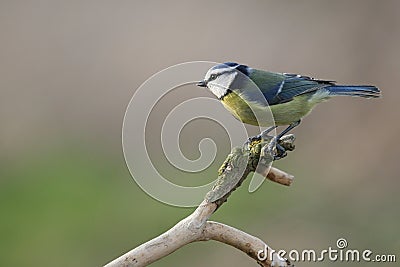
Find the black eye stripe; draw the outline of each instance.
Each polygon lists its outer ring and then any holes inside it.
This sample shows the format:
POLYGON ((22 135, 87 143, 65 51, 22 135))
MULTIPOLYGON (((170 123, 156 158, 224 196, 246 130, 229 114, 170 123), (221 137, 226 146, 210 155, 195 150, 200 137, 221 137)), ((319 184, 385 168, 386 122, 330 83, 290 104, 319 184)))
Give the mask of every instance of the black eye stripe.
POLYGON ((213 73, 209 76, 208 81, 212 81, 218 78, 219 76, 227 74, 235 73, 240 72, 248 76, 247 68, 248 68, 247 66, 243 65, 237 65, 237 67, 233 68, 232 67, 226 68, 222 71, 217 72, 213 73))

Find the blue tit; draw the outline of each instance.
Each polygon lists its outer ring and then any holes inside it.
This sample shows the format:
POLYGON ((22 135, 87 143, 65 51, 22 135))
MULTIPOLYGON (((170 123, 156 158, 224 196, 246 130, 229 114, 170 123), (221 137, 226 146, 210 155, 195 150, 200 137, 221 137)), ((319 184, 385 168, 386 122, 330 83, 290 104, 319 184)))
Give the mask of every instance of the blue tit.
POLYGON ((268 72, 263 70, 254 69, 247 66, 231 62, 219 64, 209 69, 204 79, 196 84, 201 87, 207 87, 233 115, 237 119, 244 123, 259 126, 268 126, 270 130, 282 125, 287 125, 289 126, 278 135, 278 139, 298 125, 303 117, 310 113, 313 108, 319 103, 327 100, 333 96, 354 96, 366 98, 375 98, 380 97, 380 91, 377 87, 368 85, 336 85, 334 81, 316 79, 305 76, 293 74, 268 72), (273 116, 273 120, 258 120, 259 116, 254 115, 258 113, 266 112, 269 107, 273 116))

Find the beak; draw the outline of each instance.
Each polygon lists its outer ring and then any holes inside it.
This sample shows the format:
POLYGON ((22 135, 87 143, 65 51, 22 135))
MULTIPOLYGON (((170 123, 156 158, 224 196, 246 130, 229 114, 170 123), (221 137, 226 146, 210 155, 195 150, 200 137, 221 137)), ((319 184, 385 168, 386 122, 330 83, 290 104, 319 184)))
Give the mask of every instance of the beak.
POLYGON ((200 87, 207 87, 207 85, 206 81, 202 80, 203 81, 199 81, 196 85, 200 87))

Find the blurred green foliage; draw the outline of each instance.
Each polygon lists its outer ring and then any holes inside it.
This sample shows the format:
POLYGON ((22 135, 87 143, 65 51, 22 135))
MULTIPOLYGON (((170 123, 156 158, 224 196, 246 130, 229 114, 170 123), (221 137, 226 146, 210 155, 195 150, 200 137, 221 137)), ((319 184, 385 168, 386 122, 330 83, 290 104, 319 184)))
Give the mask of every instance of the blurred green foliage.
MULTIPOLYGON (((128 250, 163 232, 190 213, 193 209, 172 207, 154 200, 141 191, 130 176, 121 157, 109 157, 105 151, 85 146, 72 145, 68 146, 35 150, 17 160, 3 161, 1 171, 2 178, 0 190, 0 207, 3 215, 0 225, 0 262, 2 266, 98 266, 104 264, 128 250)), ((287 165, 296 172, 296 183, 290 188, 268 182, 252 195, 247 192, 248 182, 238 189, 212 218, 247 231, 280 248, 324 248, 334 245, 337 238, 344 237, 357 248, 367 248, 384 253, 395 253, 394 248, 399 246, 397 236, 393 233, 400 214, 391 211, 390 199, 356 205, 345 189, 341 198, 340 192, 333 192, 308 174, 305 169, 294 162, 295 154, 291 153, 287 165), (333 241, 327 245, 326 240, 333 241)), ((204 244, 192 244, 160 261, 154 266, 183 266, 194 260, 201 266, 205 253, 218 262, 222 262, 225 257, 236 257, 250 265, 256 265, 234 249, 210 242, 204 244)), ((316 168, 315 173, 322 172, 316 168)))

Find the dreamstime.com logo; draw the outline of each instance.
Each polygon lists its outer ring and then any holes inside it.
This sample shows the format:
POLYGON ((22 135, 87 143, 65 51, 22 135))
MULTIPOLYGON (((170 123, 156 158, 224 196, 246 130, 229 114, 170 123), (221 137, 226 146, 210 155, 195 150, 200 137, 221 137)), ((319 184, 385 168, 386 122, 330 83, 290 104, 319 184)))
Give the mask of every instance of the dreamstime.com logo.
POLYGON ((300 250, 296 250, 294 249, 289 251, 283 250, 274 250, 267 247, 257 252, 257 256, 260 261, 266 260, 267 258, 272 259, 274 255, 278 256, 282 260, 287 259, 293 262, 322 262, 326 261, 337 262, 380 262, 378 263, 396 262, 396 254, 374 254, 370 249, 361 250, 348 248, 348 244, 347 240, 343 238, 339 238, 336 242, 336 248, 328 247, 327 249, 319 250, 310 249, 300 250))
MULTIPOLYGON (((164 203, 182 207, 191 207, 198 206, 208 191, 212 188, 218 167, 215 162, 217 155, 225 157, 233 147, 243 145, 250 135, 246 126, 235 119, 207 89, 195 86, 199 81, 204 79, 205 74, 210 68, 219 63, 202 61, 178 64, 165 69, 153 75, 136 90, 127 108, 124 119, 122 133, 123 150, 126 163, 131 174, 137 184, 150 196, 164 203), (217 134, 215 139, 225 144, 227 148, 223 152, 209 135, 213 132, 217 134), (207 181, 191 178, 195 174, 201 174, 195 177, 203 178, 208 168, 213 177, 209 173, 207 181), (184 149, 191 145, 191 150, 196 152, 194 157, 187 156, 188 151, 184 149), (195 131, 191 130, 192 125, 197 123, 201 126, 195 131), (186 182, 194 182, 189 187, 186 182), (182 177, 186 178, 182 183, 182 177)), ((249 192, 254 192, 262 183, 265 179, 261 176, 253 175, 249 187, 249 192)), ((267 121, 274 125, 272 113, 267 107, 262 114, 254 114, 257 120, 267 121)), ((248 80, 254 87, 253 92, 262 94, 256 85, 244 74, 237 72, 237 77, 248 80)), ((256 133, 260 133, 263 129, 257 126, 256 133)))

